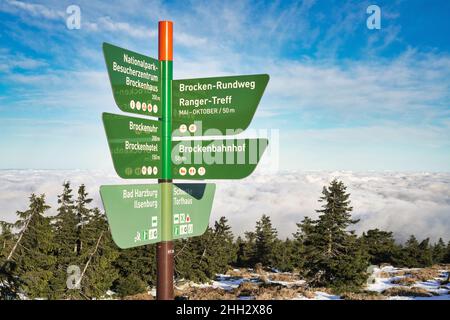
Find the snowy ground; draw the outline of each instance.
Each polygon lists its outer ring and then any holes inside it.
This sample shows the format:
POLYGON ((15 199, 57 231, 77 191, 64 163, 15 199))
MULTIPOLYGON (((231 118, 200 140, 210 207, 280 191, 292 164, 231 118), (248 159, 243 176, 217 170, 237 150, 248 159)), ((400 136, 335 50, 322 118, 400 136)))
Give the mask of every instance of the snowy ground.
POLYGON ((450 300, 450 284, 445 284, 449 271, 449 266, 439 269, 434 268, 418 269, 395 268, 391 266, 384 266, 383 268, 374 268, 370 283, 365 289, 363 294, 359 294, 343 296, 335 295, 328 289, 316 289, 308 288, 306 282, 292 274, 267 271, 257 273, 250 269, 234 269, 226 274, 218 274, 213 282, 206 284, 184 283, 176 287, 186 298, 193 299, 205 298, 216 299, 218 295, 214 295, 214 290, 228 294, 227 299, 258 299, 262 297, 270 299, 270 295, 274 293, 274 299, 315 300, 372 299, 405 300, 450 300), (193 290, 206 290, 209 294, 191 296, 193 290), (425 277, 429 274, 436 274, 436 277, 423 281, 416 279, 425 277), (405 283, 401 279, 409 277, 405 283), (396 290, 400 290, 399 295, 395 295, 396 290), (248 292, 243 296, 242 291, 248 292))
MULTIPOLYGON (((408 287, 413 288, 422 288, 434 295, 431 297, 413 297, 397 296, 387 297, 391 300, 450 300, 450 284, 443 285, 442 283, 447 279, 449 270, 439 270, 440 274, 438 277, 424 281, 417 281, 408 287)), ((421 269, 415 269, 395 268, 391 266, 387 266, 382 268, 378 268, 374 270, 375 281, 367 286, 367 290, 381 293, 387 289, 398 287, 405 287, 402 285, 393 283, 393 281, 403 278, 408 277, 408 272, 413 271, 418 271, 421 269), (389 277, 379 277, 383 272, 392 275, 389 277), (405 273, 407 275, 397 275, 405 273)))

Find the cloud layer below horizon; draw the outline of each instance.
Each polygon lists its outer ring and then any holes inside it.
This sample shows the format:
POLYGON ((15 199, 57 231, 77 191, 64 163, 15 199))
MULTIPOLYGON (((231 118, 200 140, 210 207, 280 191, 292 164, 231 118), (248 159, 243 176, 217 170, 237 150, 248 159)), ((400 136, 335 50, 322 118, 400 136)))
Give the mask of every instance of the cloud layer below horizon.
MULTIPOLYGON (((398 241, 404 241, 411 233, 420 238, 430 237, 434 241, 441 237, 446 241, 450 240, 450 173, 411 173, 389 172, 346 172, 342 171, 330 172, 319 171, 315 172, 302 172, 288 171, 277 174, 265 174, 258 169, 252 177, 239 181, 220 181, 217 185, 217 189, 210 222, 222 216, 227 217, 236 235, 242 235, 244 231, 253 230, 257 219, 263 214, 269 215, 278 231, 280 238, 289 237, 296 231, 296 223, 301 221, 305 216, 317 217, 315 210, 321 206, 318 200, 323 186, 328 184, 333 178, 338 178, 348 186, 354 211, 352 216, 361 220, 353 228, 359 233, 369 229, 377 228, 393 231, 398 241)), ((62 190, 61 186, 64 180, 69 180, 75 190, 83 182, 94 200, 93 205, 103 208, 98 191, 99 186, 103 184, 123 184, 142 183, 142 181, 125 181, 117 178, 114 172, 74 170, 0 170, 0 220, 15 221, 15 211, 27 209, 27 198, 32 192, 40 194, 45 193, 52 208, 48 213, 55 214, 57 196, 62 190)))

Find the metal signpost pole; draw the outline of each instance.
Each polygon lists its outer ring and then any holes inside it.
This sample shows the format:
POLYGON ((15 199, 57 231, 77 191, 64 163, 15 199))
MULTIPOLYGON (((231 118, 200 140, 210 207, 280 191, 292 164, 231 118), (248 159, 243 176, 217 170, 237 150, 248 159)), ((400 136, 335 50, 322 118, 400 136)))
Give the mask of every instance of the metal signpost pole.
POLYGON ((161 75, 162 105, 162 176, 159 182, 161 185, 161 207, 162 211, 161 220, 161 242, 157 244, 157 300, 173 300, 174 254, 174 247, 172 235, 172 200, 173 196, 172 191, 171 153, 172 147, 171 139, 172 131, 171 125, 172 117, 171 84, 173 76, 173 71, 172 67, 173 59, 173 23, 170 21, 159 21, 159 56, 161 75))

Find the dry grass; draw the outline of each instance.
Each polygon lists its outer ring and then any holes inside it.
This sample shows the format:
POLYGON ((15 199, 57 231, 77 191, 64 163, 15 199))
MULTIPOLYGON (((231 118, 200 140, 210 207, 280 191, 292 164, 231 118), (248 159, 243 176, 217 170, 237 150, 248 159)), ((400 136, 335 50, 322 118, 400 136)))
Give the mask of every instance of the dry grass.
POLYGON ((300 280, 298 276, 298 275, 290 273, 275 273, 268 276, 271 281, 274 281, 293 282, 300 280))
POLYGON ((259 289, 259 287, 257 284, 249 282, 242 282, 236 290, 237 296, 253 296, 258 293, 259 289))
POLYGON ((258 300, 290 300, 295 298, 300 294, 297 290, 289 288, 277 287, 261 287, 258 291, 255 297, 258 300))
POLYGON ((269 277, 266 275, 260 275, 258 278, 258 280, 264 284, 270 284, 269 277))
POLYGON ((370 292, 364 292, 358 293, 350 292, 346 292, 342 294, 341 293, 341 298, 345 300, 384 300, 387 298, 382 295, 378 293, 370 292))
POLYGON ((441 275, 440 269, 438 266, 434 266, 429 268, 424 268, 416 270, 412 270, 408 272, 411 278, 415 280, 416 281, 425 281, 432 280, 437 277, 441 275))
POLYGON ((202 288, 195 287, 191 287, 183 292, 183 296, 190 300, 235 300, 236 298, 235 294, 232 293, 219 288, 208 287, 202 288))
POLYGON ((124 297, 123 300, 154 300, 154 298, 151 294, 147 293, 139 293, 141 294, 137 294, 129 296, 124 297))
POLYGON ((326 293, 332 295, 336 294, 335 293, 331 288, 321 287, 318 287, 314 288, 314 291, 318 291, 326 293))
POLYGON ((410 286, 416 283, 416 280, 408 276, 406 276, 404 277, 395 279, 390 282, 393 284, 397 284, 405 286, 410 286))
POLYGON ((242 268, 237 270, 233 269, 230 269, 224 274, 233 277, 241 277, 245 279, 247 278, 251 278, 253 277, 252 273, 251 273, 246 269, 242 268))
POLYGON ((264 269, 261 263, 257 263, 254 268, 255 272, 256 273, 260 275, 264 275, 268 273, 264 270, 264 269))
POLYGON ((298 288, 297 291, 300 295, 309 299, 311 299, 315 298, 316 295, 315 292, 308 289, 302 288, 298 288))
POLYGON ((379 271, 381 272, 377 273, 377 277, 382 278, 388 278, 392 277, 393 274, 389 272, 383 271, 379 271))
POLYGON ((387 289, 382 292, 383 295, 388 296, 397 296, 418 297, 432 297, 433 295, 434 294, 422 288, 416 287, 408 288, 410 287, 393 287, 387 289))

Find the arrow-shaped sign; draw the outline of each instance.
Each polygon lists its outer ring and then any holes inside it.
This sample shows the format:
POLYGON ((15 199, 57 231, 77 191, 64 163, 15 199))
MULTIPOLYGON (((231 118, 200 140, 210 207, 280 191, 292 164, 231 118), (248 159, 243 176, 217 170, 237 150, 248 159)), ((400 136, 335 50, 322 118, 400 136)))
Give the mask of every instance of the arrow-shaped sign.
POLYGON ((161 103, 160 64, 158 60, 141 54, 106 43, 103 43, 103 50, 114 98, 117 105, 122 111, 151 116, 161 117, 161 103))
POLYGON ((249 75, 177 80, 172 81, 173 123, 173 136, 187 136, 191 135, 204 136, 209 136, 234 135, 246 129, 249 125, 254 115, 269 80, 269 75, 265 74, 249 75))
POLYGON ((161 155, 161 125, 160 121, 118 115, 107 113, 103 113, 103 121, 114 166, 117 173, 121 178, 133 179, 156 178, 160 177, 162 164, 161 155))
POLYGON ((207 179, 241 179, 246 177, 252 173, 263 154, 268 144, 268 139, 226 139, 222 140, 186 140, 175 142, 172 150, 173 178, 178 179, 200 180, 207 179))
MULTIPOLYGON (((161 184, 142 184, 140 185, 109 185, 100 187, 100 193, 111 230, 113 240, 121 249, 156 243, 162 241, 161 222, 161 184)), ((163 240, 181 239, 198 236, 204 233, 208 225, 215 191, 215 184, 209 183, 207 184, 174 184, 172 192, 173 198, 173 209, 172 213, 173 225, 172 238, 163 240)))

